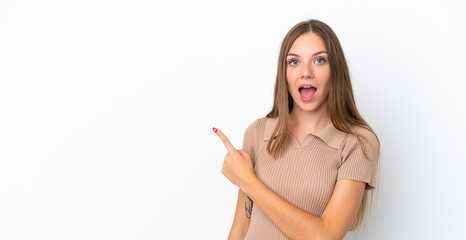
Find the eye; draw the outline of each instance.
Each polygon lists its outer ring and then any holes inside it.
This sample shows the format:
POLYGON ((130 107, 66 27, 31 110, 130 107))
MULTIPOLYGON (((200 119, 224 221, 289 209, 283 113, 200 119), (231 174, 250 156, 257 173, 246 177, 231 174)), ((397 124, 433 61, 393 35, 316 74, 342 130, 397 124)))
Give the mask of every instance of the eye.
POLYGON ((317 63, 321 65, 325 63, 326 61, 326 59, 322 57, 321 58, 317 58, 316 61, 317 63))
POLYGON ((288 61, 289 64, 293 66, 296 66, 298 64, 298 60, 294 59, 292 59, 288 61))

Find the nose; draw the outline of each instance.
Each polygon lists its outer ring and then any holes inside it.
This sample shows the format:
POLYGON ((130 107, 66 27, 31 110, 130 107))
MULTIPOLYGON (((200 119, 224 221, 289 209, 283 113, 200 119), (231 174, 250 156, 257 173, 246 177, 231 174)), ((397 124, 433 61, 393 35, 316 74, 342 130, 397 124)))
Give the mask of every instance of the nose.
POLYGON ((303 64, 301 75, 303 75, 300 77, 305 78, 313 78, 313 73, 312 68, 310 63, 305 63, 307 64, 303 64))

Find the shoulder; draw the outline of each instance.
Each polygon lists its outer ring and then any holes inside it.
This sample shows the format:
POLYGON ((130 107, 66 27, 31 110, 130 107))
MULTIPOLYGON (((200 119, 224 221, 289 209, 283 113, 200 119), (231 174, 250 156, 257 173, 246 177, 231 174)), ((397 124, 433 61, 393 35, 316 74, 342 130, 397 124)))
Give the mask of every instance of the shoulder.
POLYGON ((351 128, 355 134, 349 133, 346 134, 342 150, 343 154, 345 151, 348 155, 349 152, 361 150, 364 148, 364 150, 370 150, 369 155, 375 158, 379 151, 380 145, 379 139, 375 133, 367 128, 360 126, 352 125, 351 128))
MULTIPOLYGON (((353 125, 352 124, 351 128, 353 131, 355 133, 364 139, 365 139, 371 143, 372 144, 378 143, 378 138, 376 134, 372 131, 365 127, 353 125)), ((357 136, 353 134, 349 133, 346 134, 347 141, 356 140, 357 142, 357 136)))
POLYGON ((255 161, 255 156, 257 150, 258 150, 262 137, 263 139, 265 125, 267 121, 267 117, 261 117, 263 118, 258 118, 248 125, 244 133, 243 139, 243 143, 242 148, 246 150, 251 156, 253 160, 254 163, 255 161))
POLYGON ((263 139, 267 131, 273 128, 273 121, 269 121, 267 120, 274 119, 267 117, 263 117, 255 119, 252 123, 248 125, 244 133, 245 137, 245 138, 249 138, 254 139, 258 141, 261 139, 263 139))
POLYGON ((256 119, 251 123, 250 123, 246 129, 246 131, 251 132, 263 131, 267 122, 268 119, 271 119, 268 117, 261 117, 256 119))

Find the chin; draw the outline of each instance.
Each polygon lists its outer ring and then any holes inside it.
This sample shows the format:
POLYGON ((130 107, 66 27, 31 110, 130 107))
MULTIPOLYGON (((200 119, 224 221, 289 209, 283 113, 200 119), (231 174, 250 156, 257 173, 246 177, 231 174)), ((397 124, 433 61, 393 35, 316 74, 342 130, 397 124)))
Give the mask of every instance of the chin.
POLYGON ((311 104, 296 104, 293 106, 298 106, 300 108, 304 111, 309 112, 315 111, 316 109, 313 103, 309 103, 311 104))

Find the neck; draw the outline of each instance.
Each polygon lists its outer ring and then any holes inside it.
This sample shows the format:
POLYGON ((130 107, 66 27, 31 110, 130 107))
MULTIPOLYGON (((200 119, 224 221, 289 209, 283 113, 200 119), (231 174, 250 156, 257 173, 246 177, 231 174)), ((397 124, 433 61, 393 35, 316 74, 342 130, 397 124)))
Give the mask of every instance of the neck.
POLYGON ((325 127, 331 122, 331 118, 327 112, 327 108, 326 104, 325 104, 315 111, 309 112, 303 110, 295 105, 292 110, 290 114, 290 118, 289 127, 293 129, 306 132, 311 132, 309 133, 315 132, 325 127))

